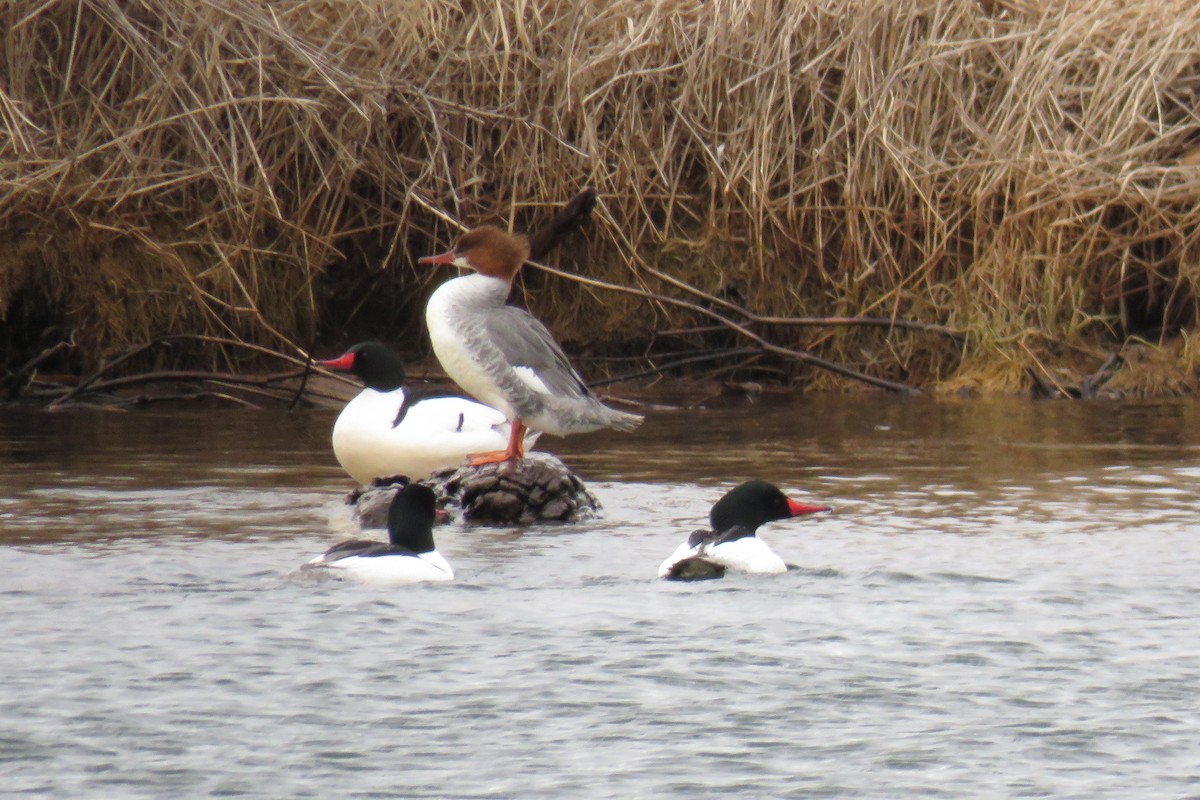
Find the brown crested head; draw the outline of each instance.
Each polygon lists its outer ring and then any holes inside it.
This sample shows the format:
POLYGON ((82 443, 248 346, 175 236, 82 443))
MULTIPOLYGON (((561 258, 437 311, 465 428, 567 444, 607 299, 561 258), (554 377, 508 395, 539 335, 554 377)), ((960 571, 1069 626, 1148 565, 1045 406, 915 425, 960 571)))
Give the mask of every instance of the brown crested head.
POLYGON ((511 281, 523 263, 529 256, 529 245, 524 237, 507 233, 493 226, 483 226, 471 230, 460 238, 454 249, 457 254, 465 257, 470 266, 483 275, 500 278, 511 281))

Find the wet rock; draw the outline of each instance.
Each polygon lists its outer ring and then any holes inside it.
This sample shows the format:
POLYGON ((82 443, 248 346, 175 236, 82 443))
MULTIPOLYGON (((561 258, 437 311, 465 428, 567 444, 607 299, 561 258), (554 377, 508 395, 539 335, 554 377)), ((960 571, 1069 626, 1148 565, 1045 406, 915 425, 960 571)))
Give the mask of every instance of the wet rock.
POLYGON ((408 477, 400 476, 376 480, 369 486, 357 489, 348 496, 346 502, 352 506, 352 515, 356 523, 362 528, 386 528, 389 509, 393 498, 398 491, 409 483, 408 477))
POLYGON ((483 512, 498 520, 522 520, 523 506, 522 499, 510 491, 497 491, 472 495, 472 501, 470 505, 464 507, 464 512, 470 512, 471 517, 477 517, 483 512))
MULTIPOLYGON (((451 512, 458 511, 467 522, 484 525, 526 525, 542 522, 573 522, 594 518, 599 512, 599 502, 559 458, 546 453, 530 453, 523 461, 444 470, 420 482, 431 487, 438 494, 438 509, 451 512)), ((375 480, 371 486, 356 490, 347 499, 355 521, 361 528, 386 528, 388 511, 393 497, 410 480, 402 476, 375 480)))
POLYGON ((561 521, 566 520, 572 510, 570 505, 563 498, 557 498, 545 504, 542 509, 542 518, 544 519, 561 521))
POLYGON ((594 518, 599 510, 599 502, 561 460, 547 453, 530 453, 523 461, 446 470, 433 475, 428 482, 439 494, 447 499, 449 508, 460 508, 466 521, 486 525, 525 525, 540 522, 572 522, 594 518))

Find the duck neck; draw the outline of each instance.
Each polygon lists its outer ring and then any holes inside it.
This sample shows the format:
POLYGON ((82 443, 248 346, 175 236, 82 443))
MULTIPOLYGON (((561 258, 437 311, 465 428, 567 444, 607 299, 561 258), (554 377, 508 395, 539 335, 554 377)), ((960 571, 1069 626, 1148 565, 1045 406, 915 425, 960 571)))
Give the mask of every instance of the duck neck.
POLYGON ((447 281, 431 296, 431 302, 436 298, 441 302, 461 310, 478 311, 499 307, 505 305, 511 286, 509 282, 501 278, 472 273, 447 281))
POLYGON ((433 527, 436 517, 436 496, 434 491, 427 486, 417 483, 410 483, 400 490, 393 499, 388 511, 388 522, 389 540, 393 546, 405 548, 415 554, 427 553, 435 550, 433 538, 433 527))
POLYGON ((392 545, 405 548, 416 554, 421 554, 430 552, 436 549, 430 524, 420 520, 407 519, 389 528, 389 539, 392 545))

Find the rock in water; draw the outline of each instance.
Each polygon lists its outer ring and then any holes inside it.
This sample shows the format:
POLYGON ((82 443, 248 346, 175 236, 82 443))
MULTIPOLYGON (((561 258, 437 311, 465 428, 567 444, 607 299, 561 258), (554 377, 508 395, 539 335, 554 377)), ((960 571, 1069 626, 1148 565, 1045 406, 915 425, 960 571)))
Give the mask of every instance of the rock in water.
POLYGON ((450 506, 461 507, 465 521, 486 525, 524 525, 539 522, 573 522, 593 518, 599 510, 599 503, 578 478, 556 457, 544 452, 535 452, 516 462, 505 462, 474 467, 467 466, 435 473, 428 481, 439 494, 448 498, 450 506))
POLYGON ((355 521, 362 528, 386 528, 388 515, 391 503, 396 493, 410 482, 403 475, 391 478, 377 479, 369 486, 354 491, 348 496, 346 502, 353 507, 352 513, 355 521))
MULTIPOLYGON (((443 470, 420 482, 430 486, 438 494, 438 509, 460 509, 465 521, 485 525, 525 525, 541 522, 574 522, 594 518, 601 507, 596 499, 560 459, 545 452, 534 452, 519 461, 443 470)), ((386 528, 388 511, 393 497, 409 480, 402 476, 376 480, 370 486, 357 490, 346 499, 353 508, 353 517, 361 528, 386 528)))

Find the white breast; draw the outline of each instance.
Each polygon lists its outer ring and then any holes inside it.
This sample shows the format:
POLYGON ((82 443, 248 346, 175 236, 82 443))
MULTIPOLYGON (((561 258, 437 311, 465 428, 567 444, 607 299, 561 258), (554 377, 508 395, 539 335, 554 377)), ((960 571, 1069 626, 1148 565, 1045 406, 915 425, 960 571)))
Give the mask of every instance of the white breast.
POLYGON ((496 305, 494 301, 498 286, 495 279, 477 275, 468 275, 446 282, 433 293, 426 307, 426 321, 435 354, 447 375, 465 391, 481 402, 500 411, 509 419, 515 418, 515 412, 489 373, 487 367, 469 344, 462 330, 462 319, 471 315, 483 315, 496 305))

